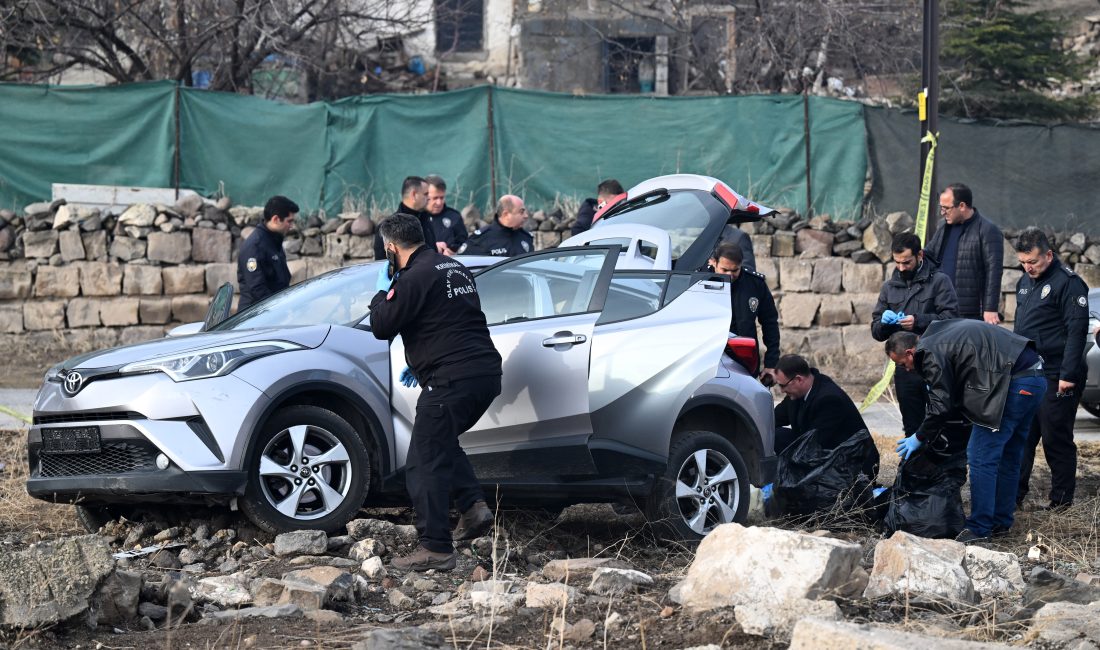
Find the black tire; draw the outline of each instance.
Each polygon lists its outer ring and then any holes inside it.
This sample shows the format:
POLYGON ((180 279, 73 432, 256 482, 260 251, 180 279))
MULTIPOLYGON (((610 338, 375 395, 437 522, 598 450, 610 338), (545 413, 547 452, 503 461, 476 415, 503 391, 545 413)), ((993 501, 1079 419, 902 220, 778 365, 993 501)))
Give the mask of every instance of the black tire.
POLYGON ((241 510, 258 528, 273 533, 301 530, 321 530, 332 533, 342 529, 355 515, 363 504, 370 482, 370 459, 366 445, 351 425, 335 413, 317 406, 293 406, 277 411, 258 435, 246 462, 247 482, 245 494, 239 501, 241 510), (299 443, 301 458, 292 451, 299 443), (315 462, 331 456, 333 462, 315 462), (297 436, 301 437, 301 443, 294 442, 297 436))
POLYGON ((747 517, 749 502, 748 472, 740 453, 730 441, 716 433, 708 431, 686 431, 675 434, 670 448, 669 461, 665 474, 658 479, 654 492, 647 501, 646 514, 660 536, 679 541, 697 541, 719 524, 733 522, 744 523, 747 517), (701 477, 697 469, 701 458, 705 467, 701 477), (684 484, 678 497, 677 492, 678 482, 684 484), (711 482, 715 478, 721 478, 720 482, 711 482))
POLYGON ((1094 417, 1100 418, 1100 403, 1095 403, 1091 404, 1082 402, 1081 407, 1085 409, 1088 413, 1094 417))
POLYGON ((90 533, 97 533, 105 524, 127 514, 123 510, 123 509, 115 506, 99 505, 75 505, 76 517, 83 527, 90 533))

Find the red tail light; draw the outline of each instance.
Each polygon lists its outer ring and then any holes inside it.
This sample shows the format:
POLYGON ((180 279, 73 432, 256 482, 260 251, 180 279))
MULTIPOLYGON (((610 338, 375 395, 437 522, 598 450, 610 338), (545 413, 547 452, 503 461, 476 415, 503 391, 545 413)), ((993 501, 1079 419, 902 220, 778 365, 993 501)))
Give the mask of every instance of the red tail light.
POLYGON ((729 337, 727 341, 726 352, 730 357, 739 363, 753 376, 757 374, 759 367, 759 351, 755 339, 746 337, 729 337))

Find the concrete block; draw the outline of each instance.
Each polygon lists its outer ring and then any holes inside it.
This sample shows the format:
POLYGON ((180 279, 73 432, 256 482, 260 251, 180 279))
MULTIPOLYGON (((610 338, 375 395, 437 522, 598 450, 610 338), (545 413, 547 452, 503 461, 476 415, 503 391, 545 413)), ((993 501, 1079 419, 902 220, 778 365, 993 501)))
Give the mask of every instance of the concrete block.
MULTIPOLYGON (((30 272, 25 270, 7 269, 2 269, 0 272, 0 299, 8 300, 13 299, 25 299, 31 295, 32 283, 32 276, 30 272)), ((47 267, 50 268, 59 268, 57 267, 47 267)))
POLYGON ((19 333, 23 332, 23 306, 15 304, 5 304, 0 306, 0 333, 19 333))
POLYGON ((842 260, 838 258, 824 258, 815 260, 810 287, 811 291, 818 293, 834 294, 840 292, 842 279, 842 260))
POLYGON ((150 261, 157 261, 175 264, 182 264, 190 259, 192 249, 191 234, 185 231, 171 233, 157 232, 150 233, 148 237, 148 247, 146 255, 150 261))
POLYGON ((159 295, 163 288, 163 281, 160 267, 155 266, 131 264, 125 267, 123 278, 123 295, 159 295))
POLYGON ((80 269, 75 266, 41 266, 37 268, 35 279, 35 296, 42 297, 73 297, 80 294, 80 269))
POLYGON ((779 260, 780 286, 784 292, 801 292, 810 290, 813 267, 813 262, 808 260, 783 258, 779 260))
POLYGON ((791 293, 783 296, 779 304, 780 320, 786 327, 795 328, 807 328, 811 327, 817 314, 822 298, 816 294, 800 293, 791 293))
POLYGON ((191 233, 191 259, 196 262, 228 263, 231 259, 232 249, 232 236, 230 232, 209 228, 196 228, 191 233))
POLYGON ((170 298, 141 298, 139 301, 139 319, 142 324, 160 324, 169 323, 171 316, 172 306, 170 298))
POLYGON ((57 330, 65 328, 65 300, 47 300, 46 301, 26 302, 23 306, 23 323, 26 330, 57 330))
POLYGON ((96 298, 74 298, 67 303, 66 314, 69 327, 73 328, 86 327, 98 327, 102 324, 100 317, 100 308, 101 300, 96 298))
POLYGON ((48 258, 58 252, 58 241, 59 239, 57 231, 49 230, 44 231, 25 231, 22 236, 22 240, 24 245, 24 255, 28 258, 48 258))
POLYGON ((80 231, 78 230, 66 230, 59 233, 59 244, 61 257, 64 261, 69 262, 80 260, 84 260, 86 255, 80 231))
POLYGON ((175 296, 171 299, 173 320, 183 323, 198 322, 204 319, 209 306, 209 298, 204 295, 181 295, 175 296))
POLYGON ((847 259, 842 261, 842 285, 845 292, 878 293, 881 289, 884 279, 883 266, 877 262, 860 264, 847 259))
POLYGON ((841 325, 847 325, 852 323, 852 305, 851 301, 847 296, 841 295, 827 295, 822 297, 821 303, 817 319, 819 325, 826 327, 841 325))
POLYGON ((138 313, 140 301, 138 298, 117 298, 103 301, 100 307, 100 318, 105 326, 126 326, 135 325, 139 323, 138 313))
POLYGON ((95 262, 84 262, 79 264, 80 272, 80 283, 82 295, 87 296, 116 296, 120 294, 123 271, 121 266, 115 263, 95 262))
POLYGON ((163 290, 166 295, 196 294, 205 292, 205 267, 201 266, 176 266, 162 268, 163 290))

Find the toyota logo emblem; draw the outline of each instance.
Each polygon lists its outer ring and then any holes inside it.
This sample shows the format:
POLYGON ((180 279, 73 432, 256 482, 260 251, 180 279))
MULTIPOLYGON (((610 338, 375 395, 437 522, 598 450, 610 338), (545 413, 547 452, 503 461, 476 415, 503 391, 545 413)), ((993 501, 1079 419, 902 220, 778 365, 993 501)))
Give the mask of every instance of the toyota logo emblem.
POLYGON ((83 379, 82 375, 76 371, 72 371, 65 376, 64 381, 64 388, 66 393, 70 395, 75 395, 80 390, 83 379))

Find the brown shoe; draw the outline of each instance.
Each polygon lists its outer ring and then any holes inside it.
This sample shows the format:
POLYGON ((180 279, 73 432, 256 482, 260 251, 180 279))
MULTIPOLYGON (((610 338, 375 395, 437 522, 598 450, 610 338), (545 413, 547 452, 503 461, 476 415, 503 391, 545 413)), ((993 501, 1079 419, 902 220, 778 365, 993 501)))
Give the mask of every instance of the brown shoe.
POLYGON ((443 571, 454 569, 456 565, 456 558, 454 553, 440 553, 434 552, 422 546, 418 546, 417 550, 408 555, 396 558, 391 561, 391 566, 402 571, 425 571, 433 569, 443 571))
POLYGON ((479 500, 460 516, 457 526, 452 532, 452 538, 455 542, 466 541, 476 539, 486 534, 492 528, 494 517, 485 501, 479 500))

